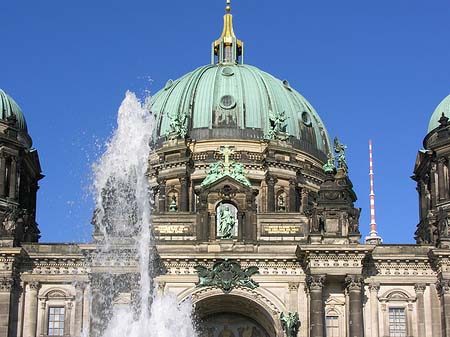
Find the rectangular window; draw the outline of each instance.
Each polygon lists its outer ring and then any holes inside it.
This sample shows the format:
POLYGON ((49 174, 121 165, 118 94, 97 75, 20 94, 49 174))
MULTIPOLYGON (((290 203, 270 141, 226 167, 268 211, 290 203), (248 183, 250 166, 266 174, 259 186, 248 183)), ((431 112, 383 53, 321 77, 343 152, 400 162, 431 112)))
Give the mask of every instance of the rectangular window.
POLYGON ((405 337, 407 336, 406 327, 406 316, 405 309, 403 308, 389 308, 389 336, 392 337, 405 337))
POLYGON ((63 336, 64 332, 65 308, 61 307, 49 307, 48 316, 48 336, 63 336))
POLYGON ((326 316, 326 336, 329 337, 339 337, 339 327, 338 316, 326 316))

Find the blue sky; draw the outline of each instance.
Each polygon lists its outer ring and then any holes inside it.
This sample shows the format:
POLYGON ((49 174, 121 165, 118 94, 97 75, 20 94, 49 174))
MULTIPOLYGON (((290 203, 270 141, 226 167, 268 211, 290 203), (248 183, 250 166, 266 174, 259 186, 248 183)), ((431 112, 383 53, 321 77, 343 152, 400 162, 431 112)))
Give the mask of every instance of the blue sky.
MULTIPOLYGON (((373 138, 376 199, 378 229, 386 243, 411 243, 418 219, 418 200, 414 183, 411 179, 416 154, 426 133, 429 118, 437 105, 450 91, 450 19, 450 2, 445 0, 303 1, 234 0, 232 4, 236 34, 246 43, 245 60, 281 79, 286 79, 312 103, 326 124, 331 137, 337 134, 348 147, 347 156, 352 180, 359 199, 356 206, 362 207, 361 228, 364 236, 369 230, 369 210, 368 139, 373 138)), ((91 162, 101 153, 103 144, 115 126, 116 112, 127 90, 131 90, 142 96, 148 91, 155 93, 170 78, 175 79, 198 66, 209 63, 211 42, 221 34, 225 0, 163 1, 95 1, 16 0, 0 2, 2 17, 0 56, 0 86, 16 100, 25 112, 29 130, 40 155, 43 171, 46 176, 41 182, 38 199, 38 217, 43 241, 90 241, 92 204, 88 191, 91 162)))

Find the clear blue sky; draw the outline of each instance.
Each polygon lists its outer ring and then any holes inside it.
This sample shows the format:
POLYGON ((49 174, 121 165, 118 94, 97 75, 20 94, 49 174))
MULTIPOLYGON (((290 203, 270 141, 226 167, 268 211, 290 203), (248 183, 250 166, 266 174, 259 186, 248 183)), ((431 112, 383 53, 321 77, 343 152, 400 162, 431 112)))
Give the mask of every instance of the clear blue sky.
MULTIPOLYGON (((359 199, 356 206, 362 207, 361 228, 364 236, 369 230, 369 214, 368 139, 372 137, 374 144, 376 202, 379 231, 387 243, 411 243, 418 219, 418 200, 414 183, 411 179, 416 154, 426 133, 429 117, 439 102, 450 93, 450 19, 450 4, 449 0, 303 1, 234 0, 232 4, 236 33, 246 44, 246 62, 271 73, 281 79, 286 79, 312 103, 326 124, 331 137, 338 134, 342 142, 348 145, 350 175, 359 199)), ((85 241, 90 239, 92 202, 88 193, 90 166, 114 128, 117 109, 127 89, 142 96, 148 90, 154 93, 170 78, 175 79, 196 67, 210 62, 210 44, 221 32, 225 0, 163 1, 107 1, 15 0, 1 2, 0 87, 13 96, 25 112, 29 129, 39 153, 45 178, 41 182, 38 199, 38 217, 43 241, 85 241)))

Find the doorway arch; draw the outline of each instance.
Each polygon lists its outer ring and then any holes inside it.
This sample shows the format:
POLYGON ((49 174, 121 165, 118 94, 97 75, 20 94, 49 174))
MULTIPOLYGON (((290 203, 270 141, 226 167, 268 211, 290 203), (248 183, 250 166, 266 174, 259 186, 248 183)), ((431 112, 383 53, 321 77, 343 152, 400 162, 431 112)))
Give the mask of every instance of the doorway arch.
POLYGON ((206 297, 195 303, 195 314, 200 332, 200 337, 278 337, 280 328, 277 316, 270 312, 260 304, 249 298, 237 295, 221 293, 206 297))

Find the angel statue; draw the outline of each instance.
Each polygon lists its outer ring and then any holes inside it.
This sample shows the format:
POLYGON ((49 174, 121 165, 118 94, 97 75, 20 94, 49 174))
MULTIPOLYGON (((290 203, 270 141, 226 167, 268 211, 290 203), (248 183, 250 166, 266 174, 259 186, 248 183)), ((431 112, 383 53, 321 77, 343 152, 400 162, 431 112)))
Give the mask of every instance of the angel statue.
POLYGON ((348 168, 345 157, 345 151, 347 148, 347 146, 339 142, 337 135, 334 139, 334 150, 337 155, 338 168, 341 168, 345 170, 346 172, 348 169, 348 168))
POLYGON ((168 116, 170 120, 169 129, 166 135, 168 139, 172 140, 178 138, 185 138, 185 137, 187 133, 187 129, 186 124, 187 114, 183 113, 177 113, 173 114, 169 113, 168 116))
POLYGON ((270 139, 286 140, 287 138, 286 130, 287 126, 285 122, 287 118, 284 111, 280 112, 273 112, 269 110, 269 119, 270 125, 269 127, 270 129, 267 136, 270 139))

